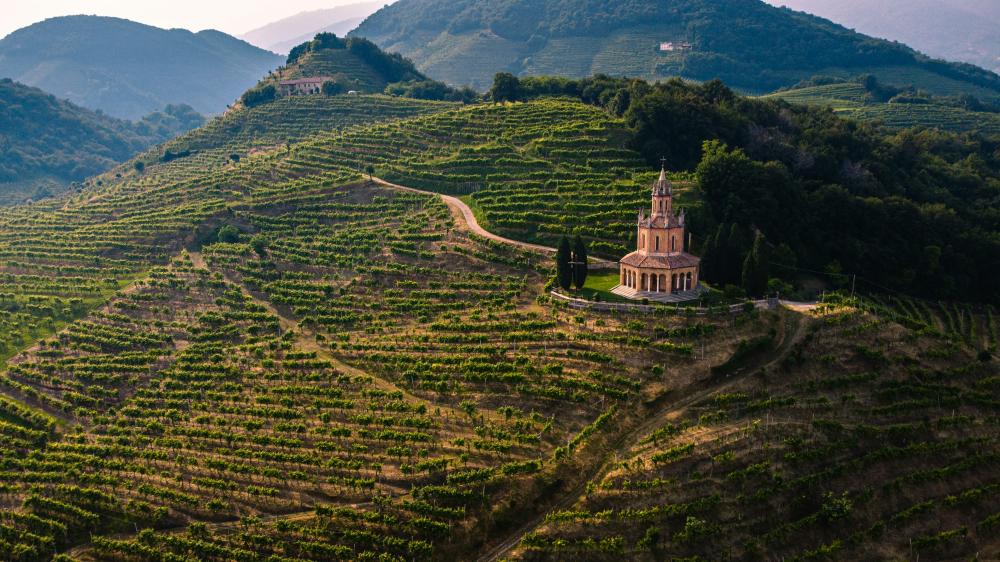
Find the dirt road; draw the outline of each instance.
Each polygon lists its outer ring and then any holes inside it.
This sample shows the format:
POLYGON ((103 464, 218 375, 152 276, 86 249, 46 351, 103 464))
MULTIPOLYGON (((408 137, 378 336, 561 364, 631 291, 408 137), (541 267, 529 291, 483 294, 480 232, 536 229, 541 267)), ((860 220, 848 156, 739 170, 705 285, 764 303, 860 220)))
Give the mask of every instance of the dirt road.
MULTIPOLYGON (((467 204, 457 197, 426 191, 389 182, 377 177, 373 177, 372 181, 385 187, 428 195, 438 195, 452 211, 460 228, 493 241, 518 247, 527 251, 549 255, 555 255, 556 249, 551 247, 510 239, 487 231, 479 224, 472 210, 467 204)), ((589 262, 591 267, 598 269, 617 269, 618 265, 616 262, 590 257, 589 262)))

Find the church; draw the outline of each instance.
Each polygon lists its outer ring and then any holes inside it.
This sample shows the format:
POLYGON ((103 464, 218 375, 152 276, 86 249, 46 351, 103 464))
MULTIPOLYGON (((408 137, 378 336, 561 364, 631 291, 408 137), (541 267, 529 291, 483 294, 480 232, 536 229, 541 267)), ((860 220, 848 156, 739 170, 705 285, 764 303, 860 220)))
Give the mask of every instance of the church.
POLYGON ((633 299, 646 299, 667 302, 679 302, 697 298, 700 292, 699 279, 700 259, 685 251, 685 214, 682 209, 679 214, 674 214, 672 186, 663 168, 652 190, 652 206, 649 214, 640 211, 637 227, 637 249, 620 260, 620 284, 611 291, 616 294, 633 299))

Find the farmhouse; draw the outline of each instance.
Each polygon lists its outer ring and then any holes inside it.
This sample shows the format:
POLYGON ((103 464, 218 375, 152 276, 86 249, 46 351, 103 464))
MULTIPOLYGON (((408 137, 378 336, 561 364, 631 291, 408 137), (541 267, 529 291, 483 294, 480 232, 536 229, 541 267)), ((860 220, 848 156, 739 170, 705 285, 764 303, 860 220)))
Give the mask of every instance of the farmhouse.
POLYGON ((280 90, 280 95, 285 96, 319 94, 322 90, 322 85, 324 82, 333 81, 333 78, 326 76, 314 76, 279 82, 280 90))
POLYGON ((684 250, 685 234, 685 214, 683 210, 678 214, 673 212, 672 185, 666 176, 666 171, 662 168, 658 181, 653 185, 651 215, 640 211, 637 227, 637 250, 620 259, 620 284, 613 289, 614 293, 633 299, 645 298, 666 302, 678 302, 697 298, 700 292, 699 281, 700 259, 684 250))
POLYGON ((659 49, 662 52, 685 51, 691 50, 693 47, 690 43, 686 42, 681 42, 677 43, 671 42, 661 42, 659 49))

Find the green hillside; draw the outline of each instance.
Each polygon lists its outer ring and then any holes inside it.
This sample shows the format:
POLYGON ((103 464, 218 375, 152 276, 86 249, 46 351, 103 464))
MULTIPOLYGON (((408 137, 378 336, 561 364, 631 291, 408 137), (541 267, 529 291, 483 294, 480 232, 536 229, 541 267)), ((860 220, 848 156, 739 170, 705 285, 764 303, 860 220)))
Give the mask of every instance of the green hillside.
POLYGON ((412 98, 472 102, 481 96, 467 88, 459 90, 429 78, 417 70, 412 62, 398 54, 387 53, 371 42, 362 38, 340 38, 331 33, 319 33, 314 39, 294 47, 289 54, 287 64, 268 74, 255 88, 245 92, 241 99, 243 106, 252 106, 274 100, 280 96, 280 81, 311 77, 326 77, 324 95, 331 96, 355 93, 384 93, 412 98))
POLYGON ((818 86, 808 86, 781 91, 767 96, 782 99, 791 103, 831 108, 838 114, 846 117, 879 122, 893 128, 928 127, 957 132, 975 131, 993 135, 1000 134, 1000 112, 973 111, 925 98, 918 98, 907 101, 892 100, 886 101, 872 100, 868 92, 860 83, 845 82, 818 86))
POLYGON ((102 172, 146 149, 202 124, 205 120, 188 107, 170 106, 163 112, 154 113, 135 123, 110 118, 59 99, 40 90, 5 79, 0 81, 0 204, 8 204, 30 198, 39 198, 65 190, 69 184, 102 172))
POLYGON ((554 75, 581 77, 599 73, 652 80, 675 76, 698 80, 721 79, 733 87, 750 92, 768 92, 818 74, 874 74, 887 83, 917 84, 931 91, 957 89, 986 97, 1000 97, 1000 77, 973 66, 932 61, 905 46, 860 35, 823 19, 770 6, 758 0, 672 0, 661 2, 638 0, 632 2, 547 0, 540 2, 525 0, 402 0, 387 6, 367 19, 351 35, 370 38, 384 48, 413 59, 421 71, 452 84, 469 84, 480 89, 487 87, 494 73, 504 71, 520 75, 554 75), (660 43, 687 44, 691 47, 661 52, 660 43))
POLYGON ((849 307, 830 306, 819 318, 786 318, 783 330, 800 334, 776 360, 731 383, 709 383, 697 391, 679 393, 680 406, 669 408, 607 462, 574 501, 546 514, 543 522, 522 539, 512 560, 549 560, 571 556, 584 560, 610 560, 609 551, 632 560, 755 558, 774 556, 792 560, 874 560, 915 558, 941 560, 994 555, 998 517, 997 482, 991 466, 997 461, 996 429, 983 409, 996 395, 973 398, 991 386, 990 367, 979 363, 964 347, 938 335, 927 337, 884 318, 849 307))
POLYGON ((70 16, 49 19, 19 30, 0 40, 0 75, 39 88, 84 107, 101 111, 120 118, 136 119, 172 104, 186 104, 205 115, 219 114, 261 76, 281 64, 281 57, 217 31, 209 30, 193 33, 181 29, 165 30, 121 19, 95 16, 70 16))
POLYGON ((609 217, 648 200, 649 169, 637 152, 621 148, 631 134, 624 119, 568 98, 462 107, 383 96, 315 97, 237 110, 169 146, 191 148, 164 160, 165 148, 143 155, 144 173, 105 174, 76 194, 0 211, 0 341, 6 366, 0 376, 0 446, 3 456, 0 558, 51 561, 56 551, 80 562, 208 561, 465 560, 509 543, 522 558, 637 559, 755 552, 751 538, 790 557, 815 551, 905 557, 910 546, 942 557, 997 553, 994 416, 997 394, 993 365, 975 357, 980 345, 997 348, 995 309, 942 307, 962 333, 977 331, 976 342, 912 319, 912 300, 893 308, 837 300, 812 312, 718 309, 702 317, 667 308, 650 315, 569 310, 546 294, 551 260, 469 235, 435 196, 373 186, 356 169, 372 163, 379 174, 442 191, 478 190, 474 177, 487 178, 497 199, 490 222, 510 216, 583 227, 586 209, 606 209, 609 217), (281 136, 304 132, 323 106, 341 113, 297 143, 282 144, 281 136), (211 150, 264 146, 222 163, 211 150), (613 197, 592 198, 610 183, 617 182, 613 197))

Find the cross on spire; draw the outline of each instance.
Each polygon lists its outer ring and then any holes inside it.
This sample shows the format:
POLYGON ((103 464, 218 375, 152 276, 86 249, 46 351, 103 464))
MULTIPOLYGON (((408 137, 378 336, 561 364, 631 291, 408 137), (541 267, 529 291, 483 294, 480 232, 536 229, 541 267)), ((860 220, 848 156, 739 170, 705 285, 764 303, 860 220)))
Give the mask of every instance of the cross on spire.
POLYGON ((665 169, 665 164, 667 159, 665 157, 661 157, 661 168, 664 169, 665 169))

